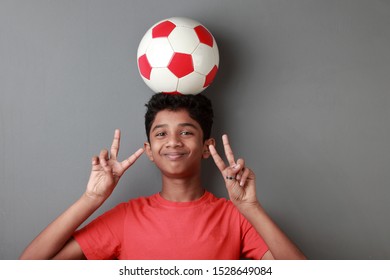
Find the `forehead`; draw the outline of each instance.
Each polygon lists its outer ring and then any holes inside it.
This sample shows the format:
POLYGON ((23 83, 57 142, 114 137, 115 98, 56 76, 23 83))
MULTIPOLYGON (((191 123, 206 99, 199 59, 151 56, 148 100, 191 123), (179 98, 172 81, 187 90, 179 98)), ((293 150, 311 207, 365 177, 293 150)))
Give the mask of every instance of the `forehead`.
POLYGON ((191 124, 200 129, 201 129, 199 124, 195 119, 191 118, 187 110, 183 109, 181 109, 176 111, 170 110, 163 110, 157 113, 154 120, 152 124, 152 128, 158 125, 162 125, 175 126, 185 123, 187 123, 191 124))

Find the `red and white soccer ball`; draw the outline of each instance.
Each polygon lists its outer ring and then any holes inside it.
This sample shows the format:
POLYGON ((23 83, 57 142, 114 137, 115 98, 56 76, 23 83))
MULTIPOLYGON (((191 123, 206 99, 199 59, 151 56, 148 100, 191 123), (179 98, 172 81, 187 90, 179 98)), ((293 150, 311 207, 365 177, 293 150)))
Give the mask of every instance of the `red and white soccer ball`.
POLYGON ((146 32, 139 45, 137 55, 138 68, 141 76, 145 83, 156 93, 183 94, 197 94, 201 92, 211 84, 218 70, 219 60, 218 48, 215 40, 211 33, 201 24, 194 20, 188 18, 174 17, 159 22, 154 25, 146 32))

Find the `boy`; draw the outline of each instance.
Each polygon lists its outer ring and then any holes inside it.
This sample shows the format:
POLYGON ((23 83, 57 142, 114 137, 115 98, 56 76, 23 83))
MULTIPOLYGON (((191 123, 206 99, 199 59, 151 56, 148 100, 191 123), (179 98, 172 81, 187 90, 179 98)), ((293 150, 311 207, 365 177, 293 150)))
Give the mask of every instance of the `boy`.
POLYGON ((120 140, 120 131, 116 129, 110 153, 106 150, 102 150, 99 156, 92 159, 92 168, 85 194, 36 237, 23 253, 21 259, 203 259, 238 259, 242 258, 265 259, 305 259, 304 255, 298 249, 275 224, 262 208, 256 197, 255 176, 242 159, 235 160, 226 135, 222 136, 227 165, 221 158, 215 148, 215 140, 210 137, 213 115, 211 103, 205 96, 199 94, 186 96, 155 94, 148 103, 145 118, 145 127, 148 140, 141 149, 122 162, 117 162, 120 140), (144 153, 154 162, 161 172, 162 180, 161 192, 146 198, 142 197, 119 205, 101 216, 82 229, 75 231, 111 194, 124 172, 144 153), (211 156, 223 176, 230 200, 218 199, 204 189, 200 180, 201 160, 211 156))

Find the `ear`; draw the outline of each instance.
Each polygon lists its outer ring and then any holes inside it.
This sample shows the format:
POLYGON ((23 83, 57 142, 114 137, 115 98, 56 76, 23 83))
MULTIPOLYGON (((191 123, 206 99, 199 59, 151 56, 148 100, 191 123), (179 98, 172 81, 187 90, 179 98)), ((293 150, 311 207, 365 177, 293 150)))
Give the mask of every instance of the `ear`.
POLYGON ((209 145, 211 145, 215 146, 215 142, 216 143, 214 138, 210 138, 206 140, 205 140, 203 148, 202 158, 206 159, 210 157, 209 145))
POLYGON ((152 162, 154 161, 153 154, 151 150, 151 147, 149 142, 144 142, 144 147, 146 154, 148 157, 152 162))

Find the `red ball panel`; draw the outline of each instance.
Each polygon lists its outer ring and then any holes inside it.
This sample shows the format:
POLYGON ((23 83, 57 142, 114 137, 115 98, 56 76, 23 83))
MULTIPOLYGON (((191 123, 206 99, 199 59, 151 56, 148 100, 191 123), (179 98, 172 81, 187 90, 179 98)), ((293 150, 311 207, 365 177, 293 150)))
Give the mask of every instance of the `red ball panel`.
POLYGON ((206 87, 210 85, 214 79, 217 73, 218 69, 217 65, 216 67, 215 65, 212 70, 208 73, 205 80, 204 87, 206 87))
POLYGON ((200 25, 194 28, 194 29, 201 43, 203 43, 211 47, 213 47, 213 38, 209 31, 204 27, 200 25))
POLYGON ((152 29, 152 38, 163 37, 168 37, 168 36, 176 26, 175 24, 170 21, 164 21, 157 25, 152 29))
POLYGON ((163 92, 164 94, 175 95, 182 95, 180 92, 176 91, 172 92, 163 92))
POLYGON ((194 71, 194 68, 192 58, 190 54, 176 53, 175 53, 168 67, 168 68, 176 77, 180 78, 185 76, 194 71))
POLYGON ((145 78, 150 80, 150 76, 152 68, 150 65, 146 56, 146 54, 145 54, 138 58, 138 64, 141 75, 145 78))

